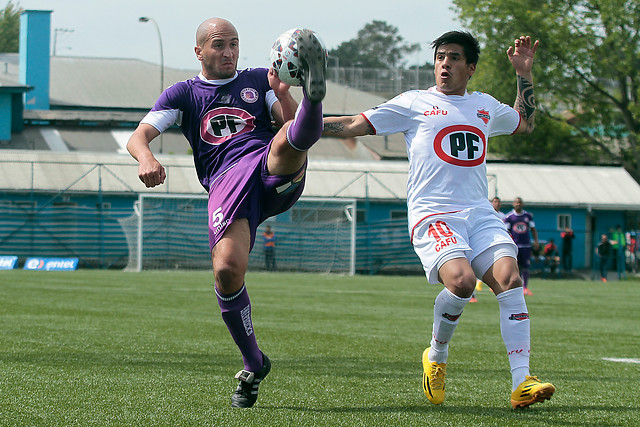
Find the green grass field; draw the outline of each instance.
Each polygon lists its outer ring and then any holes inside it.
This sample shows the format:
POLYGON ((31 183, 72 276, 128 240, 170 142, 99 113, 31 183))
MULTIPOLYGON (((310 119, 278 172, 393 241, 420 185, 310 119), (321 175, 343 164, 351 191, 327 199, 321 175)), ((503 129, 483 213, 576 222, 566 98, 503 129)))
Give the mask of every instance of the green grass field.
POLYGON ((110 271, 42 272, 16 270, 0 272, 0 425, 5 426, 166 426, 333 426, 487 425, 504 426, 553 425, 640 426, 639 388, 640 364, 607 361, 602 358, 640 358, 640 279, 612 282, 532 280, 533 297, 526 297, 532 321, 532 373, 555 384, 558 390, 552 400, 515 412, 509 405, 510 381, 509 366, 499 331, 497 302, 488 288, 478 294, 479 302, 467 306, 451 345, 447 376, 447 398, 442 406, 431 405, 421 391, 421 355, 430 337, 433 299, 442 287, 427 284, 423 277, 343 276, 303 274, 257 273, 248 275, 255 330, 262 349, 272 358, 273 370, 260 387, 260 398, 253 409, 231 409, 228 400, 237 383, 232 376, 242 367, 240 356, 222 321, 212 289, 211 272, 156 272, 134 273, 110 271))

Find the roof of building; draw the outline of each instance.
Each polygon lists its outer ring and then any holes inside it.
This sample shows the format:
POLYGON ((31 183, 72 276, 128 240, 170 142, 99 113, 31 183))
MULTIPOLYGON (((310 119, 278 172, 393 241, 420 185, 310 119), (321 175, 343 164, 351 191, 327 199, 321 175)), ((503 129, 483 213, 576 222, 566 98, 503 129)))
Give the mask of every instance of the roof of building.
MULTIPOLYGON (((135 59, 99 58, 52 56, 50 64, 50 103, 53 109, 57 107, 136 109, 147 111, 155 102, 160 93, 160 69, 159 65, 135 59)), ((328 81, 327 96, 323 102, 324 113, 331 115, 356 114, 384 102, 385 98, 368 92, 364 92, 328 81)), ((19 84, 18 53, 0 53, 0 82, 19 84)), ((185 70, 176 69, 164 66, 164 86, 167 87, 176 82, 193 78, 201 71, 197 69, 185 70)), ((302 89, 293 87, 292 94, 298 102, 302 96, 302 89)))
MULTIPOLYGON (((161 90, 159 65, 134 59, 95 58, 52 56, 50 60, 50 98, 51 110, 24 110, 25 123, 41 128, 43 124, 53 125, 63 141, 53 146, 26 125, 24 134, 14 134, 11 141, 0 144, 0 148, 13 149, 31 148, 59 150, 120 151, 119 138, 114 138, 113 128, 122 133, 128 130, 122 128, 122 124, 129 124, 131 131, 155 102, 161 90), (83 127, 93 138, 68 138, 71 134, 69 127, 83 127)), ((403 135, 393 135, 388 137, 368 136, 358 139, 361 144, 357 146, 350 140, 327 139, 317 145, 311 154, 314 159, 339 158, 369 160, 407 158, 403 135)), ((359 113, 384 102, 386 98, 327 81, 327 96, 323 102, 324 115, 350 115, 359 113)), ((0 85, 19 84, 19 57, 17 53, 0 53, 0 85)), ((186 154, 189 148, 184 138, 177 132, 168 132, 163 136, 162 153, 186 154)), ((182 70, 164 67, 164 86, 196 76, 200 70, 182 70)), ((302 88, 295 87, 290 91, 298 103, 302 98, 302 88)), ((77 130, 76 137, 83 132, 77 130)))
MULTIPOLYGON (((122 154, 77 152, 55 153, 48 151, 5 150, 0 161, 0 191, 30 191, 32 184, 35 191, 52 192, 95 192, 101 189, 104 193, 131 193, 205 194, 197 179, 191 156, 180 155, 158 155, 159 160, 167 169, 167 179, 163 185, 148 190, 137 178, 137 162, 128 155, 122 154)), ((561 166, 488 163, 489 198, 497 195, 508 201, 521 196, 528 206, 550 206, 610 210, 640 210, 640 186, 622 167, 561 166)), ((378 200, 405 200, 408 169, 408 161, 344 161, 311 159, 309 163, 306 186, 303 195, 307 197, 330 197, 378 200)))

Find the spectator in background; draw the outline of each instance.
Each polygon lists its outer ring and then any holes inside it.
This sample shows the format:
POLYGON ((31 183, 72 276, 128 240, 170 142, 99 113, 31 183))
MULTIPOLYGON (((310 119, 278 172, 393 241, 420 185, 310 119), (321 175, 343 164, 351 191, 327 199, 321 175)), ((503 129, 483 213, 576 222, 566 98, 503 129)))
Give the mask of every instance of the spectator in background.
POLYGON ((637 232, 633 231, 628 233, 628 239, 627 237, 628 246, 628 250, 630 254, 631 258, 631 270, 634 274, 638 272, 638 255, 637 232))
POLYGON ((560 259, 557 245, 555 244, 554 239, 550 239, 548 243, 544 247, 543 253, 545 261, 545 269, 551 273, 555 273, 560 263, 560 259))
POLYGON ((502 212, 501 211, 501 200, 499 197, 495 196, 492 200, 491 202, 494 209, 498 214, 503 221, 504 221, 506 215, 502 212))
POLYGON ((523 291, 524 295, 532 295, 532 293, 528 288, 532 250, 538 250, 539 245, 537 232, 532 214, 524 210, 524 203, 521 197, 515 197, 513 204, 513 210, 507 214, 504 220, 511 235, 518 248, 517 263, 523 282, 523 291), (533 236, 534 244, 530 243, 533 236))
POLYGON ((600 244, 598 245, 596 253, 598 254, 599 261, 601 280, 606 283, 607 281, 607 274, 613 250, 612 246, 606 234, 602 234, 600 244))
POLYGON ((573 230, 566 226, 565 231, 561 233, 562 243, 562 254, 561 258, 562 264, 562 269, 567 272, 572 272, 572 243, 575 236, 573 230))
POLYGON ((264 247, 265 259, 265 267, 267 271, 276 271, 275 249, 276 237, 275 233, 272 229, 271 226, 267 225, 263 234, 264 247))
POLYGON ((622 230, 621 226, 617 225, 615 230, 612 233, 611 246, 612 244, 612 253, 613 265, 617 272, 620 279, 624 276, 626 268, 625 252, 626 244, 626 239, 625 234, 622 230))

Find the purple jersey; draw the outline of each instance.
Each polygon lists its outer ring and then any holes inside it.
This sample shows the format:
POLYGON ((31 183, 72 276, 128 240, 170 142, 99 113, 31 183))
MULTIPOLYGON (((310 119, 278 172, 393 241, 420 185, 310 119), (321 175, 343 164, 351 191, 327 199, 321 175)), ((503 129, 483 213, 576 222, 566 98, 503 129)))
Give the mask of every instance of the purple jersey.
POLYGON ((268 69, 263 68, 239 70, 235 78, 223 81, 220 85, 204 80, 200 76, 174 84, 163 92, 150 112, 142 122, 151 124, 162 132, 172 123, 166 123, 166 117, 173 117, 192 147, 195 165, 198 177, 205 189, 209 190, 210 184, 247 154, 266 146, 275 135, 271 123, 270 106, 267 100, 267 93, 271 90, 267 76, 268 69))
POLYGON ((533 215, 525 210, 518 214, 513 210, 506 215, 504 220, 508 230, 511 234, 514 241, 519 248, 526 248, 531 247, 531 240, 530 229, 535 228, 535 224, 533 220, 533 215))

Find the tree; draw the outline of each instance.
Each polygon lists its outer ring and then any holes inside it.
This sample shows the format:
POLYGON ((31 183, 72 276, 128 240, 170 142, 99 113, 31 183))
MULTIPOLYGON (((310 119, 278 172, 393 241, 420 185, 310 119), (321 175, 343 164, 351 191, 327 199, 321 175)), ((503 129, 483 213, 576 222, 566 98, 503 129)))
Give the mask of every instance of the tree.
POLYGON ((19 6, 14 6, 10 0, 2 11, 0 9, 0 52, 11 53, 17 53, 19 50, 19 34, 20 16, 23 11, 19 6))
POLYGON ((562 159, 588 163, 596 158, 621 164, 640 182, 640 3, 636 0, 532 0, 528 2, 513 0, 454 0, 454 4, 459 8, 461 21, 480 39, 483 49, 478 69, 472 80, 473 86, 493 94, 504 102, 512 103, 515 93, 515 80, 505 52, 509 44, 520 35, 527 34, 540 41, 534 68, 535 91, 538 106, 536 129, 533 134, 516 140, 521 144, 519 151, 501 140, 497 147, 509 156, 516 157, 526 150, 533 159, 562 159))
POLYGON ((366 24, 358 33, 356 38, 342 43, 336 48, 329 51, 329 56, 338 58, 340 66, 348 67, 357 65, 361 67, 376 68, 397 68, 403 65, 401 62, 403 56, 419 49, 419 44, 410 44, 404 43, 404 39, 398 34, 398 28, 390 25, 383 21, 377 21, 375 20, 370 23, 366 24))

